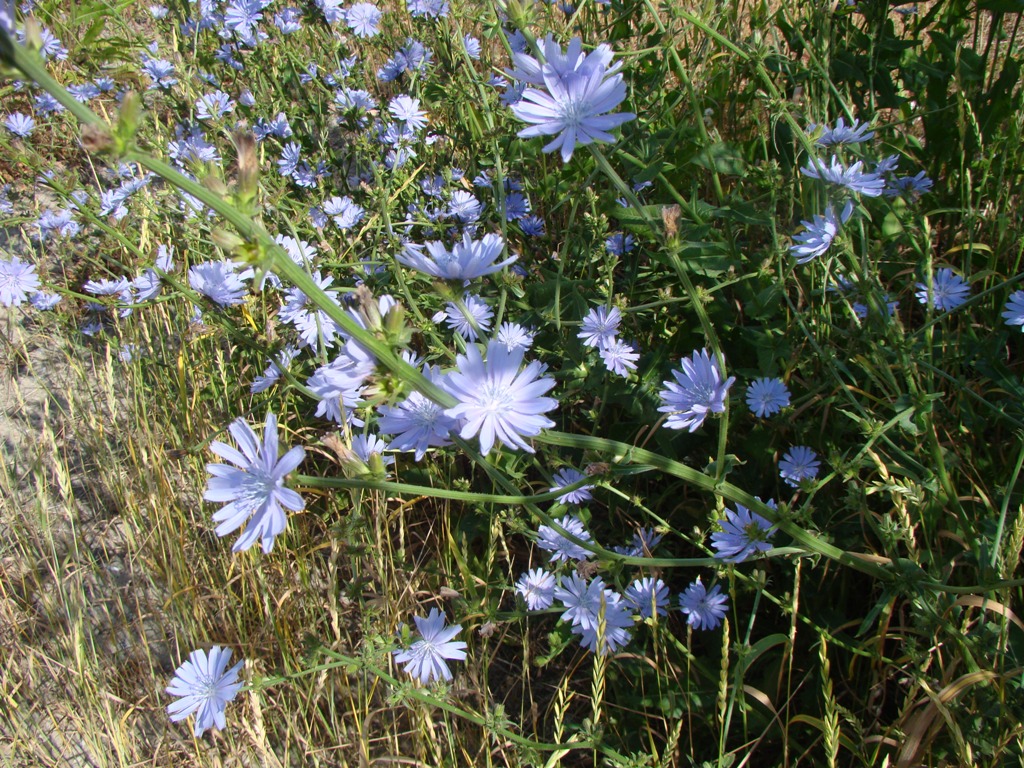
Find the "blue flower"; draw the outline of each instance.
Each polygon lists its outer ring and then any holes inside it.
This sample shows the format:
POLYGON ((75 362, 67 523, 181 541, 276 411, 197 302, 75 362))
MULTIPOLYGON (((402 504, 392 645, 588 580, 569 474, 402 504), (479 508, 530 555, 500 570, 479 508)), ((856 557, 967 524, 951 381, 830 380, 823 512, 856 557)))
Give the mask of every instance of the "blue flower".
POLYGON ((790 405, 790 394, 785 384, 781 379, 763 377, 755 380, 747 390, 746 399, 749 408, 757 416, 763 418, 773 415, 782 409, 790 405))
POLYGON ((528 350, 532 345, 534 334, 528 329, 518 324, 506 322, 501 325, 494 339, 501 343, 510 351, 517 349, 528 350))
POLYGON ((841 213, 838 217, 830 203, 826 208, 825 215, 814 215, 812 221, 801 221, 806 230, 792 238, 796 244, 790 247, 791 254, 796 258, 796 264, 806 263, 825 253, 831 246, 842 225, 848 221, 853 211, 853 202, 848 200, 841 213))
MULTIPOLYGON (((775 534, 770 521, 737 502, 736 513, 726 507, 725 518, 718 521, 722 530, 711 535, 712 547, 716 550, 715 557, 726 562, 735 563, 742 562, 752 555, 767 551, 772 547, 767 541, 775 534)), ((768 505, 774 508, 774 501, 769 501, 768 505)))
POLYGON ((0 304, 7 307, 20 305, 27 299, 29 294, 35 293, 40 288, 40 282, 34 264, 22 261, 19 257, 14 256, 9 260, 0 260, 0 304))
POLYGON ((967 299, 971 290, 969 285, 958 275, 948 268, 943 268, 933 275, 930 291, 927 283, 917 283, 915 295, 921 304, 930 304, 934 308, 940 311, 951 311, 963 304, 967 299))
POLYGON ((563 161, 568 162, 577 144, 584 145, 596 142, 614 142, 614 137, 607 131, 635 118, 635 113, 608 114, 625 99, 626 89, 618 64, 611 66, 612 50, 603 43, 589 55, 582 53, 582 44, 579 38, 572 39, 566 52, 548 34, 543 43, 546 64, 541 64, 525 53, 514 54, 513 60, 517 68, 511 75, 535 87, 526 88, 520 100, 511 106, 514 116, 532 125, 517 134, 524 138, 554 134, 556 138, 542 148, 547 153, 560 148, 563 161))
POLYGON ((448 213, 453 217, 464 223, 471 223, 478 220, 482 211, 482 206, 480 202, 473 194, 466 190, 456 190, 452 194, 449 204, 448 213))
POLYGON ((212 93, 203 95, 198 98, 195 103, 196 115, 196 119, 210 119, 215 120, 232 111, 235 106, 235 102, 223 91, 217 90, 212 93))
POLYGON ((253 29, 263 17, 260 12, 263 6, 262 0, 233 0, 224 10, 224 28, 232 31, 240 38, 247 40, 253 38, 253 29))
POLYGON ((564 579, 555 590, 555 596, 566 608, 560 618, 571 622, 573 633, 581 635, 581 644, 592 652, 599 652, 603 655, 614 651, 628 643, 631 636, 627 628, 633 625, 631 613, 626 603, 618 593, 606 588, 602 578, 596 577, 589 583, 574 572, 568 579, 564 579), (599 634, 603 627, 603 634, 599 634))
POLYGON ((869 173, 862 170, 863 161, 858 161, 848 167, 839 162, 838 157, 832 156, 830 165, 826 166, 816 160, 809 161, 807 166, 800 169, 805 176, 822 180, 868 197, 877 197, 883 194, 885 187, 885 179, 877 172, 869 173))
MULTIPOLYGON (((868 124, 863 124, 855 118, 851 125, 847 126, 843 117, 837 119, 835 129, 825 125, 821 134, 816 141, 817 146, 831 146, 843 144, 861 143, 874 137, 875 133, 871 131, 868 124)), ((811 124, 808 129, 808 133, 813 133, 819 126, 811 124)))
POLYGON ((715 584, 709 593, 699 577, 679 597, 680 608, 687 616, 687 624, 694 629, 715 629, 726 615, 728 596, 721 594, 721 585, 715 584))
POLYGON ((472 59, 476 60, 480 58, 482 50, 480 40, 471 35, 467 34, 463 38, 463 44, 467 55, 472 59))
POLYGON ((446 310, 438 313, 433 318, 435 322, 445 321, 451 329, 469 341, 476 341, 481 332, 487 333, 491 328, 491 321, 493 317, 493 310, 477 296, 467 293, 463 297, 462 303, 465 309, 453 302, 449 302, 446 306, 446 310))
POLYGON ((535 360, 520 371, 524 350, 508 350, 501 342, 492 341, 488 344, 486 363, 475 345, 467 345, 466 354, 457 357, 457 370, 448 376, 448 391, 459 401, 457 405, 446 410, 446 414, 462 422, 460 437, 467 439, 478 434, 482 453, 487 456, 497 439, 509 447, 516 447, 531 453, 535 450, 523 439, 536 436, 544 429, 553 427, 555 423, 542 414, 557 408, 557 400, 542 396, 555 385, 554 379, 542 375, 547 368, 535 360))
POLYGON ((42 115, 48 115, 65 111, 65 107, 50 94, 45 92, 36 96, 34 104, 36 113, 42 115))
POLYGON ((208 655, 203 649, 194 650, 189 657, 176 671, 165 692, 180 699, 166 708, 172 722, 179 722, 195 712, 194 734, 198 739, 210 727, 220 730, 226 728, 225 711, 226 705, 233 700, 243 685, 237 680, 244 661, 240 661, 228 670, 227 666, 232 654, 232 650, 213 645, 208 655))
MULTIPOLYGON (((402 451, 415 451, 415 460, 420 462, 429 448, 446 446, 451 444, 449 433, 458 426, 456 421, 445 414, 444 408, 418 392, 414 392, 396 406, 380 406, 378 428, 382 433, 394 436, 391 442, 392 449, 402 451)), ((442 385, 442 378, 436 370, 424 364, 423 375, 433 383, 442 385)))
POLYGON ((709 413, 724 413, 728 390, 736 378, 731 376, 724 382, 716 360, 712 360, 707 349, 692 352, 691 358, 682 360, 680 370, 671 371, 676 381, 664 381, 665 388, 658 393, 663 404, 658 411, 669 414, 663 425, 671 429, 687 429, 692 433, 701 426, 709 413))
POLYGON ((229 306, 243 303, 247 289, 244 282, 254 277, 254 271, 251 267, 242 269, 236 262, 222 260, 203 262, 190 268, 188 274, 190 286, 198 292, 206 296, 221 306, 229 306))
POLYGON ((887 185, 884 193, 886 197, 894 197, 903 196, 911 200, 917 200, 921 195, 931 191, 934 182, 924 174, 924 170, 913 176, 896 178, 891 180, 887 185))
MULTIPOLYGON (((548 489, 553 492, 559 491, 568 486, 585 479, 587 475, 573 468, 566 468, 556 472, 553 478, 555 485, 548 489)), ((564 504, 581 504, 592 499, 591 491, 595 487, 591 484, 586 484, 560 495, 557 500, 564 504)))
POLYGON ((287 346, 279 353, 277 357, 271 360, 269 365, 261 376, 256 378, 251 385, 250 390, 251 394, 257 394, 267 390, 278 381, 282 373, 282 369, 287 369, 292 360, 299 354, 299 350, 291 346, 287 346))
POLYGON ((613 546, 613 551, 629 557, 650 557, 655 547, 659 544, 663 537, 651 528, 643 528, 635 532, 630 543, 624 546, 613 546))
POLYGON ((624 596, 626 601, 638 610, 643 618, 651 618, 656 614, 662 616, 667 615, 667 607, 669 603, 669 591, 667 585, 659 578, 645 577, 636 580, 627 589, 624 596))
POLYGON ((379 23, 383 13, 372 3, 360 2, 349 8, 346 14, 346 22, 356 36, 363 38, 369 38, 379 34, 379 23))
POLYGON ((351 229, 362 220, 365 214, 365 209, 356 203, 348 196, 339 197, 333 196, 322 204, 323 211, 326 215, 331 217, 336 227, 343 232, 351 229))
POLYGON ((519 220, 519 226, 525 236, 532 237, 538 237, 545 235, 545 228, 543 219, 534 215, 528 215, 519 220))
POLYGON ((617 307, 597 307, 591 309, 584 318, 581 324, 581 329, 577 336, 582 339, 585 346, 602 348, 611 345, 615 340, 621 320, 621 313, 617 307))
POLYGON ((403 122, 415 131, 419 131, 426 127, 428 121, 426 112, 420 109, 420 100, 401 93, 390 101, 389 111, 395 119, 403 122))
POLYGON ((170 61, 159 59, 147 58, 143 61, 142 68, 142 72, 150 78, 150 82, 149 89, 169 89, 179 81, 174 77, 175 67, 170 61))
POLYGON ((415 17, 434 18, 442 18, 448 15, 449 11, 449 4, 447 0, 406 0, 406 6, 410 14, 415 17))
POLYGON ((371 465, 371 457, 376 454, 384 468, 395 464, 395 458, 390 455, 386 455, 385 452, 392 450, 392 446, 378 436, 370 434, 360 434, 353 437, 351 443, 351 451, 366 465, 371 465))
POLYGON ((636 362, 639 358, 639 354, 635 349, 633 345, 620 339, 615 339, 609 343, 599 348, 599 354, 610 372, 623 377, 628 377, 628 370, 637 370, 636 362))
MULTIPOLYGON (((314 346, 321 342, 324 347, 331 347, 342 330, 340 325, 330 318, 322 309, 311 303, 305 293, 298 288, 294 287, 287 292, 284 303, 278 314, 278 319, 282 322, 294 325, 299 333, 303 346, 314 346)), ((322 277, 320 271, 316 270, 312 273, 311 277, 330 299, 337 303, 338 289, 329 289, 334 279, 330 276, 322 277)))
POLYGON ((324 15, 325 19, 328 24, 334 24, 343 19, 345 14, 344 10, 340 8, 342 0, 315 0, 315 3, 324 15))
POLYGON ((354 411, 363 405, 362 395, 365 389, 365 380, 373 373, 375 366, 375 359, 360 346, 350 340, 335 359, 328 365, 320 367, 307 381, 306 386, 320 399, 315 416, 328 418, 339 424, 348 423, 354 426, 362 426, 364 422, 354 415, 354 411))
POLYGON ((405 665, 405 671, 422 684, 427 684, 434 680, 451 680, 453 676, 446 662, 448 660, 465 660, 467 643, 453 639, 462 629, 461 625, 446 626, 446 616, 436 608, 432 608, 428 616, 424 618, 417 616, 413 617, 421 638, 404 651, 393 651, 396 663, 405 665))
POLYGON ((4 126, 13 134, 21 138, 26 138, 31 134, 35 127, 35 122, 32 117, 19 112, 16 112, 9 115, 4 122, 4 126))
POLYGON ((495 261, 502 255, 505 244, 501 236, 493 233, 485 234, 481 240, 473 240, 468 233, 463 235, 462 241, 454 245, 450 252, 440 241, 429 241, 423 246, 411 243, 406 245, 402 253, 395 257, 399 263, 434 277, 446 280, 466 281, 497 272, 516 261, 517 256, 513 255, 499 262, 495 261), (429 257, 423 254, 424 246, 429 253, 429 257))
POLYGON ((302 29, 301 18, 301 13, 297 8, 289 7, 284 9, 279 13, 275 14, 274 19, 274 23, 283 36, 295 33, 302 29))
POLYGON ((40 292, 33 293, 29 300, 32 306, 41 311, 47 311, 51 310, 62 301, 62 296, 58 294, 51 294, 40 292))
POLYGON ((818 474, 820 463, 815 452, 807 446, 794 446, 787 452, 779 462, 780 476, 787 484, 794 488, 799 488, 804 480, 813 480, 818 474))
POLYGON ((1024 290, 1018 290, 1010 295, 1006 304, 1005 309, 1001 316, 1005 318, 1005 324, 1022 326, 1022 330, 1024 330, 1024 290))
POLYGON ((618 256, 622 256, 632 251, 635 246, 635 240, 632 234, 620 233, 614 233, 605 239, 605 243, 606 251, 611 255, 618 256))
POLYGON ((519 191, 511 191, 506 195, 505 202, 506 221, 515 221, 523 218, 530 212, 531 208, 530 202, 526 195, 519 191))
MULTIPOLYGON (((585 560, 593 556, 593 552, 574 542, 551 526, 543 525, 538 527, 537 543, 540 548, 552 553, 550 557, 551 562, 575 560, 585 560)), ((563 529, 574 537, 584 542, 591 542, 592 538, 580 519, 572 515, 565 515, 559 520, 554 521, 563 529)))
POLYGON ((526 601, 528 610, 532 611, 545 610, 553 604, 556 583, 554 575, 540 568, 534 568, 521 575, 516 584, 516 590, 526 601))
POLYGON ((271 412, 267 414, 262 445, 244 419, 236 419, 228 428, 239 449, 218 441, 211 442, 210 451, 237 466, 208 463, 205 470, 211 475, 203 498, 209 502, 229 502, 212 516, 218 523, 216 534, 222 537, 236 530, 248 520, 245 530, 232 547, 234 552, 247 550, 260 538, 264 554, 272 551, 275 537, 285 529, 288 520, 282 508, 297 511, 304 509, 304 501, 297 492, 284 487, 284 478, 302 462, 306 451, 297 445, 279 459, 276 415, 271 412))

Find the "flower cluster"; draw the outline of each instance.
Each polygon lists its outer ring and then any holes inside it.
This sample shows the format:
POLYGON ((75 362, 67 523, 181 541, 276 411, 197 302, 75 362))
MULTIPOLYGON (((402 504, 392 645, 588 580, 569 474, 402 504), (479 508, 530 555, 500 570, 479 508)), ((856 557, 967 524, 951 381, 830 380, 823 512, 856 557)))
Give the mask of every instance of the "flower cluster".
POLYGON ((636 361, 640 358, 633 344, 618 338, 618 329, 622 319, 620 310, 616 307, 607 308, 602 306, 591 309, 582 321, 580 330, 577 335, 585 346, 596 348, 609 371, 621 377, 628 377, 629 371, 637 369, 636 361))
MULTIPOLYGON (((892 156, 876 163, 872 171, 866 170, 863 159, 847 164, 837 155, 832 155, 828 163, 813 157, 800 170, 805 177, 820 180, 835 199, 827 204, 823 214, 814 214, 810 220, 802 221, 803 231, 794 236, 790 252, 797 264, 805 264, 827 253, 853 214, 855 207, 854 196, 869 198, 902 196, 913 200, 931 189, 933 183, 922 172, 912 177, 894 178, 892 174, 898 164, 898 156, 892 156), (837 202, 842 202, 842 208, 837 208, 837 202)), ((875 132, 855 118, 849 126, 841 116, 834 127, 811 125, 808 133, 817 134, 816 145, 841 150, 845 147, 864 143, 875 137, 875 132)))
MULTIPOLYGON (((563 608, 559 618, 568 623, 572 632, 580 637, 581 646, 592 652, 602 654, 616 652, 630 642, 632 626, 638 621, 667 617, 671 603, 668 585, 660 578, 649 576, 638 577, 621 592, 610 587, 601 576, 583 576, 584 571, 592 572, 593 566, 563 574, 558 571, 562 563, 573 561, 579 563, 592 556, 593 538, 579 517, 567 514, 552 525, 541 525, 537 532, 536 545, 551 553, 547 568, 533 568, 523 573, 515 584, 515 590, 523 599, 529 612, 548 611, 557 601, 563 608)), ((679 595, 678 604, 691 628, 711 630, 717 627, 727 612, 727 598, 716 583, 709 593, 698 578, 679 595)), ((650 557, 663 537, 648 528, 636 532, 630 545, 612 548, 624 556, 641 558, 650 557)), ((739 556, 744 549, 763 551, 749 541, 750 532, 743 531, 734 535, 731 547, 738 554, 728 562, 740 562, 746 555, 739 556)))

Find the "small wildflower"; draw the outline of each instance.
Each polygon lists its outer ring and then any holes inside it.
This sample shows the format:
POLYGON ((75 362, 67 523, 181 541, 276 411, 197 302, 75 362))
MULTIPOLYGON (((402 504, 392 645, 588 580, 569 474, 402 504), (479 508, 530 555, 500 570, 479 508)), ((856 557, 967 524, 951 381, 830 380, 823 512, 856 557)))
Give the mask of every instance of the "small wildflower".
POLYGON ((427 113, 420 108, 420 100, 407 95, 401 94, 392 99, 389 105, 389 111, 395 119, 404 123, 415 131, 423 130, 428 122, 427 113))
POLYGON ((453 676, 446 662, 450 660, 465 661, 467 644, 454 639, 462 629, 461 625, 446 626, 446 616, 436 608, 432 608, 428 616, 424 618, 417 616, 413 617, 420 635, 421 639, 415 642, 406 650, 397 650, 393 652, 396 663, 405 665, 405 671, 422 684, 428 684, 435 680, 451 680, 453 676))
MULTIPOLYGON (((855 118, 851 125, 847 126, 843 117, 837 119, 835 127, 831 128, 826 125, 823 131, 816 141, 817 146, 833 146, 843 144, 861 143, 874 137, 875 133, 870 129, 868 124, 863 124, 855 118)), ((811 125, 808 130, 812 133, 819 126, 811 125)))
MULTIPOLYGON (((447 415, 444 408, 420 393, 415 391, 396 406, 380 405, 378 427, 382 433, 394 436, 391 442, 392 449, 400 451, 415 451, 415 458, 417 462, 422 460, 427 450, 432 447, 443 447, 451 444, 450 432, 458 427, 456 420, 447 415)), ((422 373, 433 383, 441 385, 443 379, 436 369, 424 365, 422 373)))
POLYGON ((1024 290, 1018 290, 1011 294, 1009 297, 1002 315, 1005 319, 1005 324, 1021 326, 1024 331, 1024 290))
MULTIPOLYGON (((722 531, 713 533, 711 537, 712 547, 716 550, 715 557, 725 562, 736 563, 742 562, 752 555, 768 551, 771 547, 768 541, 774 534, 771 522, 737 502, 735 511, 725 508, 725 518, 718 521, 722 531)), ((768 505, 774 507, 774 502, 770 501, 768 505)))
POLYGON ((520 100, 511 107, 515 117, 532 125, 518 132, 519 137, 528 138, 543 135, 555 135, 554 139, 543 147, 543 151, 550 152, 560 149, 563 163, 570 160, 576 146, 599 142, 614 142, 614 137, 607 131, 636 118, 634 113, 611 113, 626 98, 626 87, 619 69, 621 64, 612 65, 613 52, 608 45, 602 44, 589 54, 583 54, 581 38, 573 38, 565 53, 549 34, 541 43, 545 56, 544 65, 526 53, 517 53, 512 57, 517 69, 509 75, 532 86, 525 89, 520 100))
POLYGON ((747 390, 746 399, 749 408, 757 417, 764 418, 771 416, 790 405, 790 394, 785 384, 781 379, 763 377, 755 380, 747 390))
POLYGON ((235 106, 235 102, 223 91, 218 90, 201 96, 195 101, 196 118, 203 120, 215 120, 232 111, 235 106))
POLYGON ((807 166, 801 168, 801 173, 808 177, 822 180, 868 197, 877 197, 883 194, 885 187, 885 180, 879 173, 862 171, 864 161, 858 161, 848 167, 839 162, 837 157, 833 156, 828 166, 816 161, 809 161, 807 166))
POLYGON ((553 604, 556 581, 554 575, 540 568, 534 568, 521 575, 516 584, 516 590, 526 601, 528 610, 532 611, 545 610, 553 604))
MULTIPOLYGON (((562 533, 547 525, 541 525, 538 529, 538 538, 537 543, 540 548, 552 553, 550 557, 551 562, 575 560, 586 560, 594 554, 582 546, 571 541, 562 533)), ((572 515, 566 515, 555 521, 558 525, 574 537, 584 542, 591 542, 592 538, 580 519, 572 515)))
POLYGON ((726 615, 728 596, 721 594, 721 585, 715 584, 710 591, 706 590, 699 576, 679 597, 680 608, 687 616, 687 624, 697 630, 704 629, 708 630, 715 629, 726 615))
POLYGON ((804 264, 825 253, 830 248, 842 225, 848 221, 853 211, 853 201, 847 201, 840 215, 836 215, 834 208, 830 205, 826 206, 825 216, 814 215, 811 221, 801 221, 806 230, 794 236, 794 245, 790 247, 790 252, 796 259, 796 264, 804 264))
POLYGON ((11 133, 20 138, 26 138, 31 134, 35 127, 35 122, 31 116, 16 112, 9 115, 4 122, 4 125, 11 133))
POLYGON ((255 275, 252 267, 243 269, 235 262, 221 260, 204 262, 190 268, 188 274, 190 287, 209 298, 220 306, 229 306, 243 303, 247 289, 244 283, 255 275))
POLYGON ((506 322, 501 325, 494 339, 501 343, 510 351, 518 349, 526 351, 532 346, 534 335, 531 331, 518 324, 506 322))
POLYGON ((692 433, 701 426, 709 413, 724 413, 727 394, 736 377, 730 377, 724 382, 716 360, 712 360, 708 351, 704 350, 692 352, 691 358, 682 360, 680 370, 671 371, 676 381, 664 381, 665 388, 658 393, 663 404, 658 410, 669 415, 663 424, 670 429, 687 429, 692 433))
POLYGON ((643 618, 651 618, 656 614, 662 616, 667 615, 667 608, 669 604, 669 591, 667 585, 659 578, 645 577, 634 581, 626 591, 624 596, 627 603, 638 609, 643 618))
MULTIPOLYGON (((555 492, 586 478, 585 474, 573 468, 567 468, 557 471, 553 478, 555 485, 548 490, 555 492)), ((587 484, 559 496, 557 500, 564 504, 581 504, 592 499, 591 491, 595 487, 591 484, 587 484)))
POLYGON ((275 539, 286 527, 287 519, 283 508, 298 512, 304 508, 304 501, 298 493, 283 486, 285 477, 302 462, 306 451, 300 446, 294 447, 282 457, 278 456, 277 416, 271 412, 267 415, 262 443, 244 419, 236 419, 228 428, 237 445, 237 449, 220 441, 211 442, 210 451, 235 465, 209 463, 206 468, 210 476, 203 499, 213 502, 229 502, 212 516, 218 524, 216 534, 222 537, 238 529, 248 520, 245 530, 233 546, 232 552, 246 551, 260 538, 264 554, 272 551, 275 539))
POLYGON ((807 446, 796 446, 789 449, 779 463, 780 475, 787 484, 794 488, 799 488, 804 480, 813 480, 818 474, 820 463, 815 452, 807 446))
POLYGON ((884 194, 888 197, 895 197, 902 196, 915 201, 923 194, 930 192, 933 186, 933 181, 925 175, 924 170, 913 176, 896 178, 888 182, 884 194))
POLYGON ((461 307, 454 302, 449 302, 446 307, 445 318, 448 326, 454 331, 469 341, 475 341, 479 338, 480 332, 486 333, 490 331, 493 314, 493 310, 477 296, 468 293, 464 295, 461 307))
POLYGON ((916 283, 917 292, 915 294, 921 304, 931 303, 932 307, 940 311, 952 311, 964 303, 967 299, 971 290, 969 285, 958 275, 948 268, 943 268, 933 275, 931 290, 926 283, 916 283))
POLYGON ((460 435, 465 440, 478 434, 482 453, 487 456, 497 439, 507 446, 533 453, 533 448, 523 439, 536 436, 544 429, 553 427, 555 423, 542 414, 557 407, 557 400, 542 396, 555 385, 554 379, 542 375, 546 368, 536 360, 520 370, 524 355, 523 350, 509 350, 499 342, 493 341, 488 344, 486 363, 475 345, 467 345, 466 354, 457 357, 457 370, 449 374, 447 388, 460 403, 444 412, 462 423, 460 435))
POLYGON ((378 34, 380 30, 379 25, 383 13, 372 3, 362 2, 354 5, 346 12, 345 19, 347 24, 356 36, 362 38, 369 38, 378 34))
POLYGON ((446 280, 461 281, 470 280, 497 272, 516 261, 517 256, 513 254, 508 258, 501 261, 496 260, 502 255, 505 244, 501 236, 493 233, 485 234, 481 240, 472 239, 468 233, 463 235, 462 241, 455 244, 450 251, 440 241, 429 241, 423 246, 408 243, 401 254, 396 257, 399 263, 434 277, 446 280), (424 247, 430 256, 423 254, 424 247))
POLYGON ((35 293, 40 288, 40 281, 34 264, 23 261, 18 256, 14 256, 9 260, 0 260, 0 304, 7 307, 14 306, 19 306, 27 299, 29 294, 35 293))
POLYGON ((639 354, 635 349, 633 345, 620 339, 616 339, 611 342, 599 348, 599 353, 609 371, 621 377, 628 377, 628 370, 637 370, 636 362, 639 358, 639 354))
POLYGON ((577 336, 582 339, 585 346, 602 348, 611 345, 615 340, 621 320, 621 313, 617 307, 597 307, 590 310, 581 323, 581 329, 577 336))
POLYGON ((176 671, 165 692, 180 699, 166 708, 172 722, 178 722, 195 713, 194 734, 198 739, 210 727, 220 731, 226 727, 225 712, 226 705, 233 700, 243 685, 237 680, 244 661, 240 661, 228 670, 232 650, 213 645, 208 655, 203 649, 194 650, 187 659, 176 671))
POLYGON ((581 635, 581 644, 592 652, 599 652, 603 655, 625 645, 631 636, 627 628, 634 624, 626 603, 618 593, 606 588, 602 578, 596 577, 590 583, 575 573, 555 588, 555 596, 566 608, 560 618, 571 622, 573 633, 581 635))

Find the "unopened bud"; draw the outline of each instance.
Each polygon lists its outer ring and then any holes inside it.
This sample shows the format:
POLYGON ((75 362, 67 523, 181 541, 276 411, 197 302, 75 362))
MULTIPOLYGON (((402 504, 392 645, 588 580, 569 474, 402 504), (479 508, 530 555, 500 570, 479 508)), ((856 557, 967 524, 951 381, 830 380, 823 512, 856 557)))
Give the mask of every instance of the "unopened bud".
POLYGON ((237 154, 238 176, 238 196, 239 202, 245 205, 253 201, 256 197, 258 185, 258 163, 255 138, 252 133, 247 130, 237 132, 232 136, 237 154))
POLYGON ((243 239, 235 233, 221 228, 215 228, 212 234, 213 242, 221 249, 229 253, 233 253, 240 249, 245 243, 243 239))
POLYGON ((113 147, 113 139, 109 130, 107 127, 96 123, 87 123, 82 127, 80 140, 84 149, 91 154, 97 155, 108 152, 113 147))
POLYGON ((227 186, 221 179, 214 175, 211 174, 204 177, 201 182, 204 187, 218 195, 224 197, 228 192, 227 186))
POLYGON ((123 96, 113 137, 115 142, 115 150, 120 156, 132 147, 142 114, 142 101, 138 94, 130 91, 123 96))
POLYGON ((661 216, 667 238, 672 239, 676 237, 678 233, 678 223, 681 213, 681 207, 677 204, 663 206, 661 209, 661 216))

